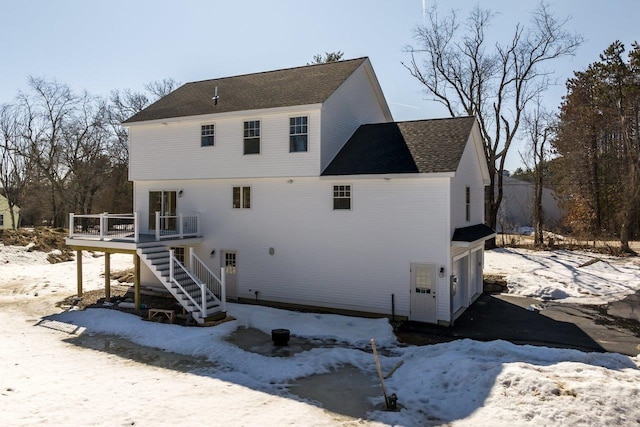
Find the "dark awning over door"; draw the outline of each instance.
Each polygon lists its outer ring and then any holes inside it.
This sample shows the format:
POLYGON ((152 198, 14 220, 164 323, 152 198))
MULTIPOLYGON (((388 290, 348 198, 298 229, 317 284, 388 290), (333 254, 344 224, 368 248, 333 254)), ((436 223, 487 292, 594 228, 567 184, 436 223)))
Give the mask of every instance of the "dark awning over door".
POLYGON ((489 239, 495 237, 496 233, 493 229, 484 224, 478 224, 476 225, 455 229, 452 239, 452 246, 458 246, 467 247, 489 239))

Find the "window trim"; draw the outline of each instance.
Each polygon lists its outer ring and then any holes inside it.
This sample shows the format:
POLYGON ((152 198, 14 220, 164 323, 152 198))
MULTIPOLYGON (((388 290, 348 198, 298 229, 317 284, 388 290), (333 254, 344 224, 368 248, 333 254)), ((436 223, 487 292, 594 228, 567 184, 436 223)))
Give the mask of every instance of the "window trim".
MULTIPOLYGON (((349 211, 353 210, 353 185, 345 183, 332 184, 332 205, 333 211, 349 211), (349 201, 349 208, 336 207, 336 200, 343 200, 346 199, 349 201), (348 187, 347 192, 348 190, 348 197, 342 196, 336 196, 336 191, 341 192, 340 187, 348 187), (338 190, 335 189, 338 188, 338 190)), ((341 190, 345 192, 345 189, 341 190)))
POLYGON ((252 190, 252 186, 248 185, 234 185, 232 188, 232 209, 236 210, 251 209, 252 205, 252 200, 251 196, 252 190), (239 189, 239 201, 238 206, 236 206, 236 189, 239 189), (245 192, 248 188, 248 206, 245 206, 245 192))
POLYGON ((466 185, 465 190, 465 214, 466 222, 470 222, 471 204, 470 187, 466 185))
POLYGON ((215 146, 215 130, 216 126, 214 122, 211 122, 207 123, 203 123, 201 124, 200 145, 202 147, 211 147, 215 146), (204 144, 203 142, 203 138, 208 138, 211 137, 212 139, 212 143, 210 144, 204 144), (205 127, 210 127, 211 133, 206 135, 204 134, 205 130, 205 127))
POLYGON ((309 152, 309 115, 300 115, 296 116, 289 116, 289 153, 305 153, 309 152), (298 136, 306 136, 305 145, 305 150, 292 150, 292 143, 291 138, 298 136), (292 133, 292 126, 294 129, 299 126, 304 126, 306 132, 302 133, 292 133), (301 118, 306 119, 304 125, 291 124, 291 120, 299 119, 301 118))
POLYGON ((242 128, 243 136, 243 155, 253 155, 262 153, 261 140, 261 119, 244 119, 242 128), (257 138, 258 142, 258 151, 254 153, 247 153, 247 148, 246 144, 248 140, 252 140, 257 138), (251 129, 251 128, 245 130, 245 126, 252 122, 258 122, 257 131, 257 136, 246 136, 246 131, 254 131, 255 133, 256 128, 251 129))

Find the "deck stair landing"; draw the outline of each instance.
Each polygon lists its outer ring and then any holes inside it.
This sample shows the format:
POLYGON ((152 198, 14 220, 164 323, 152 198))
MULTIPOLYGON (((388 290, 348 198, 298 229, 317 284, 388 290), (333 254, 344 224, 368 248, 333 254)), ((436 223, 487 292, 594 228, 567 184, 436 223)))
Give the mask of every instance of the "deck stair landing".
POLYGON ((145 263, 165 287, 193 318, 197 323, 202 324, 210 320, 218 319, 225 316, 224 291, 223 279, 219 279, 208 270, 203 274, 203 268, 197 268, 201 276, 206 274, 209 277, 198 277, 173 255, 173 251, 169 250, 164 244, 144 247, 137 250, 141 260, 145 263), (218 286, 212 286, 213 282, 218 286))

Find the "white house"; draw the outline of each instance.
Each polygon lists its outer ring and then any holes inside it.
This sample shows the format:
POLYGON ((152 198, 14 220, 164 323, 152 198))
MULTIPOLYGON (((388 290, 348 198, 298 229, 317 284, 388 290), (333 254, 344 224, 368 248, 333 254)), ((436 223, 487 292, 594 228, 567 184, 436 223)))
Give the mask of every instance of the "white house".
MULTIPOLYGON (((8 229, 12 229, 13 225, 11 215, 11 210, 9 206, 9 203, 6 197, 0 194, 0 230, 8 229)), ((19 222, 19 216, 20 208, 16 206, 13 206, 14 219, 16 227, 18 226, 19 222)))
POLYGON ((193 309, 195 319, 204 319, 216 310, 221 311, 226 298, 283 306, 310 307, 342 312, 393 316, 426 322, 449 324, 482 292, 483 243, 495 233, 484 225, 484 186, 490 183, 478 127, 474 117, 394 122, 368 57, 345 61, 188 83, 124 122, 130 133, 130 178, 134 184, 134 215, 71 216, 69 244, 79 250, 130 251, 140 262, 139 280, 142 285, 163 284, 193 309), (169 261, 168 247, 178 248, 169 261), (210 293, 214 301, 203 303, 210 293))

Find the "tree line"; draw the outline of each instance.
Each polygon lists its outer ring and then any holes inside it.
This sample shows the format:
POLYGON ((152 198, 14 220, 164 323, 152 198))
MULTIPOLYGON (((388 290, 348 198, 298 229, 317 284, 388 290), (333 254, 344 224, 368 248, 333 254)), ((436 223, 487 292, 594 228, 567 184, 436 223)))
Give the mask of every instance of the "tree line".
POLYGON ((637 238, 640 227, 640 46, 636 41, 628 53, 621 41, 615 41, 600 56, 600 60, 591 64, 583 71, 575 72, 573 77, 567 83, 567 93, 560 108, 556 135, 552 142, 557 155, 553 163, 554 178, 568 214, 566 224, 574 232, 605 238, 619 238, 623 250, 630 251, 629 240, 637 238))
POLYGON ((0 105, 0 191, 8 201, 11 216, 8 220, 14 228, 19 226, 13 214, 13 206, 20 207, 20 221, 22 225, 38 225, 45 224, 57 227, 65 226, 69 212, 88 214, 108 211, 115 212, 130 212, 132 208, 132 185, 128 180, 128 135, 121 122, 176 88, 177 84, 172 78, 146 84, 143 91, 113 90, 108 97, 95 96, 85 92, 75 92, 67 85, 51 79, 29 77, 26 91, 20 91, 13 102, 0 105))
MULTIPOLYGON (((637 238, 640 230, 640 49, 636 42, 626 57, 624 45, 617 40, 587 70, 577 72, 567 83, 567 93, 557 114, 543 105, 543 95, 554 81, 547 64, 575 53, 584 38, 564 30, 569 19, 557 19, 547 2, 541 1, 532 13, 528 24, 517 23, 505 41, 489 33, 495 12, 476 6, 465 20, 460 20, 456 12, 440 14, 436 4, 425 14, 425 24, 415 29, 416 46, 407 46, 411 60, 404 66, 423 86, 430 99, 443 105, 451 116, 472 115, 478 119, 491 181, 486 194, 486 223, 495 229, 503 194, 504 162, 514 140, 523 140, 528 148, 520 154, 525 167, 516 174, 534 184, 534 195, 531 206, 536 244, 542 245, 545 224, 542 206, 542 188, 552 183, 567 213, 564 223, 564 231, 592 238, 619 238, 623 250, 630 251, 629 240, 637 238)), ((495 247, 495 240, 486 246, 495 247)))

